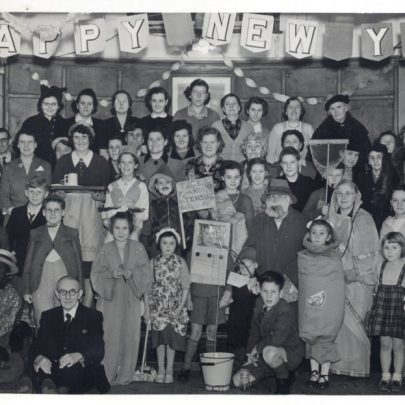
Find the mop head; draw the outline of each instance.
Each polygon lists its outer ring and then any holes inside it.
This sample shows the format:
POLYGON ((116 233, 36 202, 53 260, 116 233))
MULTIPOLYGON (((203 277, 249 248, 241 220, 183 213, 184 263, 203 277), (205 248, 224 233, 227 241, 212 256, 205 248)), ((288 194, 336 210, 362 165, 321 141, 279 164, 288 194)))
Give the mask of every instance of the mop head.
POLYGON ((155 369, 148 366, 144 366, 143 373, 140 369, 136 370, 133 379, 136 382, 151 382, 155 381, 157 375, 157 371, 155 369))

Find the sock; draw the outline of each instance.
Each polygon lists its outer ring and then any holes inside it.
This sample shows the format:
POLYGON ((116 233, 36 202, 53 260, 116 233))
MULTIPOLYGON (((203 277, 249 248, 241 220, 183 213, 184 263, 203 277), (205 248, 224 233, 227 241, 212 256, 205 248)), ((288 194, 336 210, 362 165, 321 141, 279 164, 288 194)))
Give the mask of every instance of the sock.
POLYGON ((401 383, 402 379, 402 374, 400 373, 393 373, 392 378, 393 381, 400 381, 401 383))
POLYGON ((273 369, 273 370, 275 373, 277 379, 288 379, 289 375, 288 366, 287 368, 287 363, 284 363, 278 367, 274 368, 273 369))
POLYGON ((191 363, 194 356, 197 350, 199 341, 189 338, 187 342, 184 363, 184 369, 186 369, 190 370, 191 368, 191 363))
POLYGON ((391 373, 382 373, 382 380, 387 381, 391 381, 391 373))
POLYGON ((207 339, 206 342, 206 352, 215 352, 215 348, 216 344, 215 340, 211 340, 207 339))

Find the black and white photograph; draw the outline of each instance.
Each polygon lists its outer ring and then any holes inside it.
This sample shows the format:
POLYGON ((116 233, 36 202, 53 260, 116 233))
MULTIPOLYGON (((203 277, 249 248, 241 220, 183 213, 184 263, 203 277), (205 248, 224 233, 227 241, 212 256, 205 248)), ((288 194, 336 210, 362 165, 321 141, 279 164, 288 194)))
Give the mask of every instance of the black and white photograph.
POLYGON ((287 394, 309 402, 314 397, 405 395, 405 12, 367 10, 327 12, 323 9, 277 11, 277 4, 264 3, 260 10, 243 3, 238 10, 191 11, 193 4, 180 10, 128 7, 87 10, 28 9, 16 11, 11 3, 0 6, 0 403, 8 394, 20 401, 48 393, 76 400, 68 395, 103 395, 104 401, 118 394, 137 400, 136 395, 164 395, 161 399, 176 400, 176 395, 213 395, 217 401, 242 400, 253 394, 259 400, 278 400, 287 394))

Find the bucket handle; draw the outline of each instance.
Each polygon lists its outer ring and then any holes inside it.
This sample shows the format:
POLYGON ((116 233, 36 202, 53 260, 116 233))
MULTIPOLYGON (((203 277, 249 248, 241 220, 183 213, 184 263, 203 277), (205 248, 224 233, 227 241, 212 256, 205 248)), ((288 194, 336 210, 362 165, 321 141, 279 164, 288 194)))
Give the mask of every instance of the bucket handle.
POLYGON ((216 362, 202 362, 201 360, 201 366, 213 366, 225 363, 229 361, 231 361, 234 359, 232 358, 228 359, 226 359, 222 361, 218 362, 214 363, 216 362))

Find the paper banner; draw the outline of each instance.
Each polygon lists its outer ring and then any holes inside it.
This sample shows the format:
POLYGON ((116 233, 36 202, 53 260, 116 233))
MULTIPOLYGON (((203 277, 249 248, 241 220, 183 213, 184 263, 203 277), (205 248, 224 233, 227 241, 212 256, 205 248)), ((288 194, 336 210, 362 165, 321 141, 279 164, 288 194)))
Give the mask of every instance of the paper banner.
POLYGON ((35 34, 33 37, 33 55, 41 58, 48 59, 54 55, 61 41, 61 36, 58 32, 53 39, 49 39, 41 38, 41 34, 35 34))
POLYGON ((188 45, 192 43, 195 37, 192 19, 190 13, 162 13, 165 30, 167 43, 170 46, 178 46, 180 47, 188 45))
POLYGON ((299 59, 312 56, 315 52, 318 29, 318 22, 306 20, 295 20, 289 19, 287 21, 285 33, 286 39, 286 45, 285 52, 299 59))
POLYGON ((329 23, 325 25, 325 29, 326 28, 323 41, 323 56, 330 59, 334 60, 339 61, 350 58, 352 56, 353 36, 354 24, 333 23, 329 23))
POLYGON ((236 18, 236 13, 206 13, 204 17, 202 37, 212 44, 216 46, 220 45, 224 45, 230 43, 232 39, 233 30, 236 18))
POLYGON ((7 58, 16 55, 20 53, 21 43, 21 36, 14 28, 4 21, 0 21, 0 58, 7 58))
POLYGON ((179 209, 181 213, 185 212, 216 208, 216 201, 214 191, 212 176, 208 176, 203 178, 180 182, 176 183, 176 187, 179 209))
POLYGON ((244 13, 243 16, 241 34, 240 45, 250 51, 255 53, 267 51, 270 49, 271 45, 272 35, 274 23, 274 16, 246 13, 244 13))
POLYGON ((90 20, 80 21, 75 24, 74 32, 75 48, 76 55, 80 56, 84 56, 91 55, 102 52, 104 50, 106 37, 105 22, 103 18, 90 20))
POLYGON ((393 55, 393 42, 392 23, 384 23, 382 24, 361 24, 361 57, 367 59, 375 61, 380 61, 393 55))
POLYGON ((148 46, 149 38, 149 26, 147 14, 139 14, 125 17, 117 18, 117 25, 120 47, 121 52, 133 53, 138 53, 144 49, 148 46))

